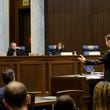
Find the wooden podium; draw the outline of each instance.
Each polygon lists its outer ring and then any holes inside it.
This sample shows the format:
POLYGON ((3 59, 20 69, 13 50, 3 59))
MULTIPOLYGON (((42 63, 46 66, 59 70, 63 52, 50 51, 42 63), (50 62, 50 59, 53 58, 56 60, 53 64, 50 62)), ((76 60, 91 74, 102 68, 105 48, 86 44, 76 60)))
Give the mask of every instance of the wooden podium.
POLYGON ((77 89, 75 90, 82 90, 84 91, 83 96, 83 100, 82 104, 83 102, 82 109, 85 110, 92 110, 93 104, 93 99, 92 101, 93 95, 93 91, 96 84, 98 82, 104 79, 101 78, 97 79, 87 79, 86 77, 79 75, 63 75, 61 76, 55 76, 51 77, 51 95, 56 95, 57 90, 58 91, 65 90, 77 89))

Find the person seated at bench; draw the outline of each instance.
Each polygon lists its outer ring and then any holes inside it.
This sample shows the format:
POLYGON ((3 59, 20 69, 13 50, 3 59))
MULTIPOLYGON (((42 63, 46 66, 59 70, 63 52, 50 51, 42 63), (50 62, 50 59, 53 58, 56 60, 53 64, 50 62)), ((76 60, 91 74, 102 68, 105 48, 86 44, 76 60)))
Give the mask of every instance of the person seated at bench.
POLYGON ((61 55, 61 52, 65 51, 64 50, 64 44, 60 42, 56 45, 56 49, 53 51, 53 55, 61 55))
POLYGON ((11 42, 10 47, 7 52, 7 56, 23 56, 27 55, 25 49, 21 49, 20 46, 19 48, 15 42, 11 42))
POLYGON ((62 95, 58 97, 54 107, 54 110, 77 110, 76 104, 75 103, 73 99, 68 95, 62 95))

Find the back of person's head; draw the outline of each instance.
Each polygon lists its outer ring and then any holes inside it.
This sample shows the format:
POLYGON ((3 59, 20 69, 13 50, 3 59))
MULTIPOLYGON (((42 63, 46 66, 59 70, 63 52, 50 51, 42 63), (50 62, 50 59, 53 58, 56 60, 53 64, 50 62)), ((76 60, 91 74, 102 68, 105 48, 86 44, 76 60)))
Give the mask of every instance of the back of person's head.
POLYGON ((12 81, 15 80, 15 74, 13 70, 11 69, 7 69, 1 73, 1 77, 4 83, 7 84, 12 81))
POLYGON ((27 105, 27 101, 26 98, 27 94, 27 90, 25 86, 25 85, 20 82, 16 81, 14 81, 10 82, 10 83, 6 85, 4 92, 4 103, 6 106, 7 107, 10 109, 10 108, 13 109, 19 109, 17 108, 21 109, 22 107, 27 105))
POLYGON ((54 107, 54 110, 76 110, 76 105, 73 99, 68 95, 62 95, 58 97, 56 103, 54 107))
POLYGON ((110 82, 104 81, 100 81, 102 82, 97 83, 94 89, 93 100, 93 106, 94 110, 110 110, 110 82))

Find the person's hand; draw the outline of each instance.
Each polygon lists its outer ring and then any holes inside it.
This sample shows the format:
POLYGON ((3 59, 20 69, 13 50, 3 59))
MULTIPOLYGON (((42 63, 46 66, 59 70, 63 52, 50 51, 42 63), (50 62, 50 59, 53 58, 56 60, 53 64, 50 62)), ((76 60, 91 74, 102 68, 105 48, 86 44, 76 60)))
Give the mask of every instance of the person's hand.
POLYGON ((82 55, 79 55, 81 56, 76 59, 80 60, 78 61, 85 62, 86 58, 82 55))
POLYGON ((27 98, 26 96, 27 100, 27 104, 31 104, 31 98, 30 94, 27 94, 27 98))

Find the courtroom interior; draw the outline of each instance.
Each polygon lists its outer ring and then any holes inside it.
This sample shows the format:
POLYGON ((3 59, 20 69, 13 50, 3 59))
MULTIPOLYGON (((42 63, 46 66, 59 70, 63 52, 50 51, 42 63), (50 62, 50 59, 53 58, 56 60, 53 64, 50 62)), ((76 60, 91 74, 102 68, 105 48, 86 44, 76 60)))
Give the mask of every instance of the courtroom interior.
MULTIPOLYGON (((28 104, 28 110, 53 110, 60 92, 64 95, 70 95, 74 100, 76 104, 76 110, 106 110, 99 108, 94 108, 94 102, 93 98, 94 93, 94 89, 97 83, 101 81, 108 82, 109 84, 110 78, 110 53, 109 49, 110 47, 110 0, 48 0, 0 0, 0 88, 4 87, 4 84, 2 80, 1 75, 6 69, 11 69, 14 71, 16 80, 21 82, 27 87, 27 92, 31 98, 31 103, 28 104)), ((0 98, 0 103, 3 101, 0 98)), ((3 104, 0 104, 1 109, 3 104)), ((106 109, 109 110, 110 108, 106 109)))

